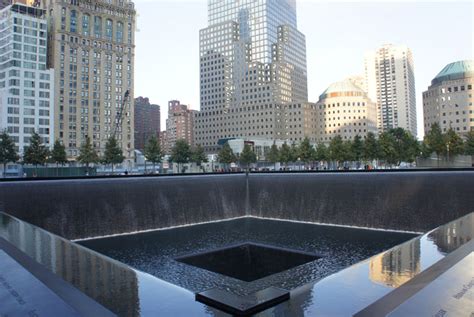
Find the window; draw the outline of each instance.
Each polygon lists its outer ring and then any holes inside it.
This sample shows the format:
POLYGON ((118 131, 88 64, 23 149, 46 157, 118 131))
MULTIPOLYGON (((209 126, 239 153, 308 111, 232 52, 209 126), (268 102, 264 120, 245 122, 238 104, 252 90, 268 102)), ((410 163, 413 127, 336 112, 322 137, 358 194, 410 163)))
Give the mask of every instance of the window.
POLYGON ((70 17, 70 32, 75 33, 76 33, 77 29, 77 12, 75 10, 71 10, 70 17))
POLYGON ((96 38, 101 38, 102 34, 102 21, 101 17, 95 16, 94 19, 94 34, 96 38))
POLYGON ((88 14, 84 14, 83 16, 82 23, 82 32, 84 36, 89 36, 89 32, 90 16, 88 14))
POLYGON ((106 31, 105 36, 106 34, 106 39, 111 41, 113 36, 113 21, 111 19, 107 19, 106 22, 106 31))
POLYGON ((123 41, 123 28, 124 26, 122 22, 118 22, 117 24, 116 37, 116 41, 120 43, 124 42, 123 41))

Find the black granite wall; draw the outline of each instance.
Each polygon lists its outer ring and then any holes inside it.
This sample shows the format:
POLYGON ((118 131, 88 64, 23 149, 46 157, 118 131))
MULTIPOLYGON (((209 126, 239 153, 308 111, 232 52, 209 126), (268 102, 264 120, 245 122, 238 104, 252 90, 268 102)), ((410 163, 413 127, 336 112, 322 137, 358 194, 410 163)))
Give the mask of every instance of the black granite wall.
POLYGON ((190 177, 126 178, 108 179, 92 179, 10 182, 0 183, 0 199, 3 203, 4 211, 21 219, 67 238, 74 239, 182 225, 243 216, 245 211, 245 175, 225 175, 190 177))
POLYGON ((291 175, 279 174, 263 174, 250 177, 249 182, 250 191, 249 198, 250 213, 254 216, 346 225, 415 231, 427 231, 474 211, 474 171, 469 171, 451 172, 396 172, 295 174, 291 175))
POLYGON ((70 239, 89 237, 203 222, 249 215, 264 217, 414 231, 426 231, 470 212, 474 211, 474 171, 457 172, 343 173, 278 174, 249 174, 248 183, 244 174, 142 178, 92 179, 71 180, 4 182, 0 183, 0 199, 4 211, 33 224, 70 239))

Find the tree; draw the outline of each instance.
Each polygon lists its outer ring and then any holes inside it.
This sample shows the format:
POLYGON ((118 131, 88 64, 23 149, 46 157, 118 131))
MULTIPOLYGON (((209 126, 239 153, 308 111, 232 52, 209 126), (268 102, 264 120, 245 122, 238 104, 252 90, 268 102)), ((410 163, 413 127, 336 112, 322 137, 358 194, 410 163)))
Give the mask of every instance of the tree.
POLYGON ((231 164, 231 163, 236 161, 236 157, 233 151, 228 143, 226 142, 223 146, 218 153, 217 161, 221 163, 226 165, 231 164))
POLYGON ((19 158, 19 157, 15 148, 15 144, 6 131, 4 131, 0 136, 0 161, 3 165, 3 177, 5 177, 6 169, 6 165, 10 162, 16 162, 19 158))
POLYGON ((178 164, 178 173, 181 169, 180 168, 181 164, 189 162, 191 154, 191 150, 189 145, 184 139, 180 139, 178 140, 177 140, 174 146, 173 146, 170 160, 178 164))
POLYGON ((256 155, 253 150, 249 144, 245 144, 242 152, 240 155, 240 162, 246 165, 248 171, 249 165, 250 163, 254 163, 258 160, 257 159, 256 155))
POLYGON ((274 169, 276 169, 276 163, 279 162, 280 156, 280 154, 277 146, 275 142, 274 142, 269 151, 267 154, 267 160, 274 164, 274 169))
POLYGON ((299 158, 305 163, 305 165, 310 162, 311 162, 314 156, 314 151, 315 151, 308 138, 306 136, 303 141, 301 143, 298 150, 299 154, 299 158))
POLYGON ((91 143, 90 139, 87 135, 85 138, 85 142, 81 145, 79 157, 78 155, 77 160, 82 164, 86 165, 87 173, 89 173, 89 165, 93 163, 97 163, 99 160, 98 154, 97 153, 93 147, 91 143))
POLYGON ((398 154, 396 150, 396 142, 394 137, 392 133, 386 132, 384 132, 380 135, 379 140, 379 146, 380 150, 379 154, 379 158, 385 162, 385 163, 390 165, 397 164, 398 160, 398 154))
POLYGON ((432 153, 432 152, 430 148, 427 144, 426 140, 426 136, 425 139, 419 144, 420 156, 425 159, 429 158, 432 153))
POLYGON ((284 143, 281 147, 280 151, 280 156, 279 158, 280 162, 285 164, 286 167, 291 160, 291 150, 287 143, 285 141, 284 143))
POLYGON ((299 156, 299 149, 295 142, 293 142, 290 149, 290 157, 289 157, 291 162, 296 162, 298 160, 299 156))
POLYGON ((63 164, 67 163, 67 156, 65 148, 65 146, 61 144, 60 140, 56 140, 54 144, 53 148, 51 152, 51 161, 56 164, 56 176, 58 176, 58 172, 59 164, 63 165, 63 164))
POLYGON ((463 141, 459 135, 451 128, 445 133, 444 138, 444 143, 446 144, 444 153, 449 161, 449 157, 453 157, 464 153, 464 145, 463 141))
POLYGON ((156 163, 160 163, 162 159, 163 154, 159 143, 158 140, 154 134, 147 142, 145 146, 144 152, 145 158, 153 164, 153 172, 155 172, 155 169, 156 163))
POLYGON ((107 141, 105 147, 104 155, 103 160, 104 164, 111 164, 112 170, 112 175, 114 172, 114 165, 122 163, 124 161, 125 157, 123 154, 122 150, 118 144, 117 140, 113 137, 110 137, 107 141))
POLYGON ((359 162, 362 160, 364 152, 364 144, 360 135, 356 135, 354 138, 353 142, 351 143, 351 147, 350 151, 352 155, 353 160, 359 162))
POLYGON ((394 141, 394 145, 396 153, 396 164, 398 165, 402 162, 414 162, 416 157, 419 153, 419 148, 417 140, 412 136, 410 132, 407 131, 402 128, 396 128, 388 131, 393 137, 394 141))
POLYGON ((208 162, 208 160, 207 156, 204 151, 204 150, 201 145, 198 145, 194 147, 194 148, 191 152, 191 156, 190 160, 195 163, 199 166, 201 166, 202 162, 208 162))
POLYGON ((38 165, 43 165, 46 161, 49 154, 49 151, 42 143, 40 135, 34 131, 30 138, 30 145, 25 148, 23 160, 24 160, 24 163, 29 164, 35 165, 35 174, 38 165))
POLYGON ((319 162, 323 162, 328 160, 328 152, 327 148, 324 143, 319 143, 317 146, 315 151, 314 152, 314 160, 319 162))
POLYGON ((445 144, 443 135, 440 127, 438 123, 434 123, 425 138, 426 143, 429 148, 431 152, 435 152, 437 156, 438 163, 439 165, 439 158, 444 152, 446 147, 445 144))
POLYGON ((474 156, 474 131, 469 131, 466 136, 466 140, 464 146, 464 154, 474 156))
POLYGON ((337 167, 339 167, 340 162, 343 162, 346 157, 346 148, 343 141, 341 136, 340 135, 336 135, 331 141, 328 150, 328 158, 331 160, 336 162, 337 167))
POLYGON ((362 156, 364 160, 371 161, 376 160, 379 156, 379 148, 377 140, 374 133, 370 132, 367 135, 363 145, 363 151, 362 156))

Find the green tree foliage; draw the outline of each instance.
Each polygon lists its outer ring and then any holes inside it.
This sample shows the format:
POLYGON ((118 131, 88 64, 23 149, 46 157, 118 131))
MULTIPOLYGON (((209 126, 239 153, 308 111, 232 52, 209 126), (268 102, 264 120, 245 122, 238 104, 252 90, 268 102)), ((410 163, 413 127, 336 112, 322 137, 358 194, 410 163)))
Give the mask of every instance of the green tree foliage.
POLYGON ((163 154, 158 140, 154 134, 151 138, 149 138, 145 146, 144 153, 145 158, 153 164, 153 171, 155 171, 155 169, 156 163, 160 163, 162 159, 163 154))
POLYGON ((293 142, 290 149, 290 162, 296 162, 298 160, 299 156, 299 147, 295 144, 297 143, 293 142))
POLYGON ((314 156, 314 151, 315 151, 313 147, 310 143, 309 139, 306 136, 303 141, 301 143, 299 147, 299 158, 306 164, 312 161, 314 156))
POLYGON ((431 127, 430 131, 426 134, 425 139, 426 144, 429 148, 431 152, 435 152, 437 156, 438 159, 444 153, 445 149, 445 141, 440 127, 438 123, 434 123, 431 127))
POLYGON ((85 142, 81 145, 80 152, 80 153, 77 159, 80 163, 85 165, 88 171, 90 164, 99 162, 99 158, 97 153, 93 147, 89 137, 87 136, 86 135, 85 142))
POLYGON ((345 146, 341 136, 340 135, 336 135, 331 141, 328 150, 328 157, 331 161, 335 161, 339 167, 341 162, 344 162, 345 158, 347 157, 346 152, 346 146, 345 146))
POLYGON ((111 164, 112 170, 112 174, 114 171, 114 166, 115 164, 119 164, 123 162, 125 158, 123 154, 122 150, 118 144, 117 140, 113 137, 110 137, 107 141, 105 147, 103 162, 106 164, 111 164))
POLYGON ((328 160, 328 150, 325 144, 323 143, 318 143, 316 149, 314 153, 314 160, 319 162, 323 162, 328 160))
POLYGON ((247 169, 249 168, 249 164, 251 163, 255 163, 257 160, 256 154, 254 152, 249 144, 245 144, 242 152, 239 158, 241 163, 246 165, 247 169))
POLYGON ((56 163, 57 170, 56 171, 57 176, 58 174, 58 168, 60 164, 62 165, 68 162, 67 160, 67 156, 65 148, 66 147, 62 144, 61 144, 60 140, 56 140, 52 149, 51 154, 50 161, 54 163, 56 163))
POLYGON ((414 162, 416 157, 419 153, 419 149, 417 140, 411 135, 411 133, 401 128, 395 128, 397 129, 392 129, 388 132, 394 137, 394 145, 396 153, 397 153, 396 158, 396 164, 398 165, 402 162, 414 162))
POLYGON ((274 167, 276 167, 276 163, 278 163, 280 159, 280 155, 279 150, 277 146, 274 142, 269 151, 267 154, 267 160, 274 164, 274 167))
POLYGON ((380 135, 379 140, 379 158, 385 162, 387 164, 392 165, 397 164, 398 160, 398 154, 396 150, 396 141, 394 135, 388 132, 384 132, 380 135))
POLYGON ((464 143, 461 137, 451 128, 445 133, 444 137, 445 149, 444 154, 447 158, 462 154, 464 153, 464 143))
POLYGON ((25 164, 31 164, 36 166, 45 164, 48 156, 49 155, 49 151, 42 143, 40 135, 34 131, 30 138, 30 144, 25 150, 23 159, 25 164))
POLYGON ((9 162, 14 162, 18 161, 19 157, 17 152, 15 148, 15 144, 6 131, 5 131, 0 134, 0 163, 3 164, 3 175, 5 178, 6 166, 9 162))
POLYGON ((340 160, 344 162, 349 161, 355 161, 355 153, 352 152, 353 146, 353 142, 349 140, 343 142, 343 148, 344 148, 342 160, 340 160))
MULTIPOLYGON (((420 156, 425 159, 429 158, 432 153, 432 151, 429 146, 428 146, 426 141, 425 140, 419 143, 420 156)), ((425 138, 426 140, 426 137, 425 138)))
POLYGON ((225 143, 218 153, 217 161, 223 164, 227 164, 226 165, 236 161, 236 157, 229 144, 227 143, 225 143))
POLYGON ((359 135, 356 135, 351 143, 351 147, 350 151, 352 154, 352 159, 355 161, 360 161, 363 159, 364 149, 364 143, 362 139, 359 135))
POLYGON ((196 145, 198 146, 195 146, 191 153, 191 157, 190 161, 195 163, 199 166, 204 162, 208 162, 208 160, 207 156, 204 151, 204 150, 201 145, 196 145))
POLYGON ((178 139, 172 149, 171 154, 170 160, 178 164, 178 171, 181 171, 180 166, 181 168, 181 164, 188 163, 190 160, 191 154, 191 150, 189 145, 184 139, 180 139, 179 141, 178 139))
POLYGON ((285 141, 284 143, 281 147, 279 153, 280 151, 280 156, 279 158, 280 162, 285 164, 286 167, 291 160, 291 149, 285 141))
POLYGON ((464 154, 474 156, 474 131, 469 131, 466 136, 466 140, 464 146, 464 154))
POLYGON ((379 158, 379 145, 374 133, 370 132, 368 132, 363 147, 363 154, 362 156, 364 160, 371 161, 375 160, 379 158))

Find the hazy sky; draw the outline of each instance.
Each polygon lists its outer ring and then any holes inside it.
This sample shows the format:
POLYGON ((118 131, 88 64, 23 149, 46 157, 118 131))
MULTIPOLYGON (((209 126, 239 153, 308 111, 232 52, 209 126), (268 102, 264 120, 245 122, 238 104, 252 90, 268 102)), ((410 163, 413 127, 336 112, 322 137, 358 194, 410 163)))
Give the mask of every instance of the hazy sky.
MULTIPOLYGON (((382 1, 361 2, 353 1, 345 1, 297 0, 298 29, 306 35, 309 101, 317 103, 320 94, 329 84, 355 74, 362 74, 364 53, 385 43, 404 44, 411 48, 414 58, 418 121, 418 135, 422 135, 422 92, 426 90, 432 78, 447 64, 454 61, 473 58, 474 5, 469 1, 400 1, 396 2, 382 1)), ((136 40, 135 77, 135 96, 145 96, 150 98, 151 102, 161 105, 161 129, 165 130, 165 120, 167 116, 167 100, 177 99, 197 110, 199 109, 199 29, 207 27, 207 0, 135 0, 138 16, 136 40)))

